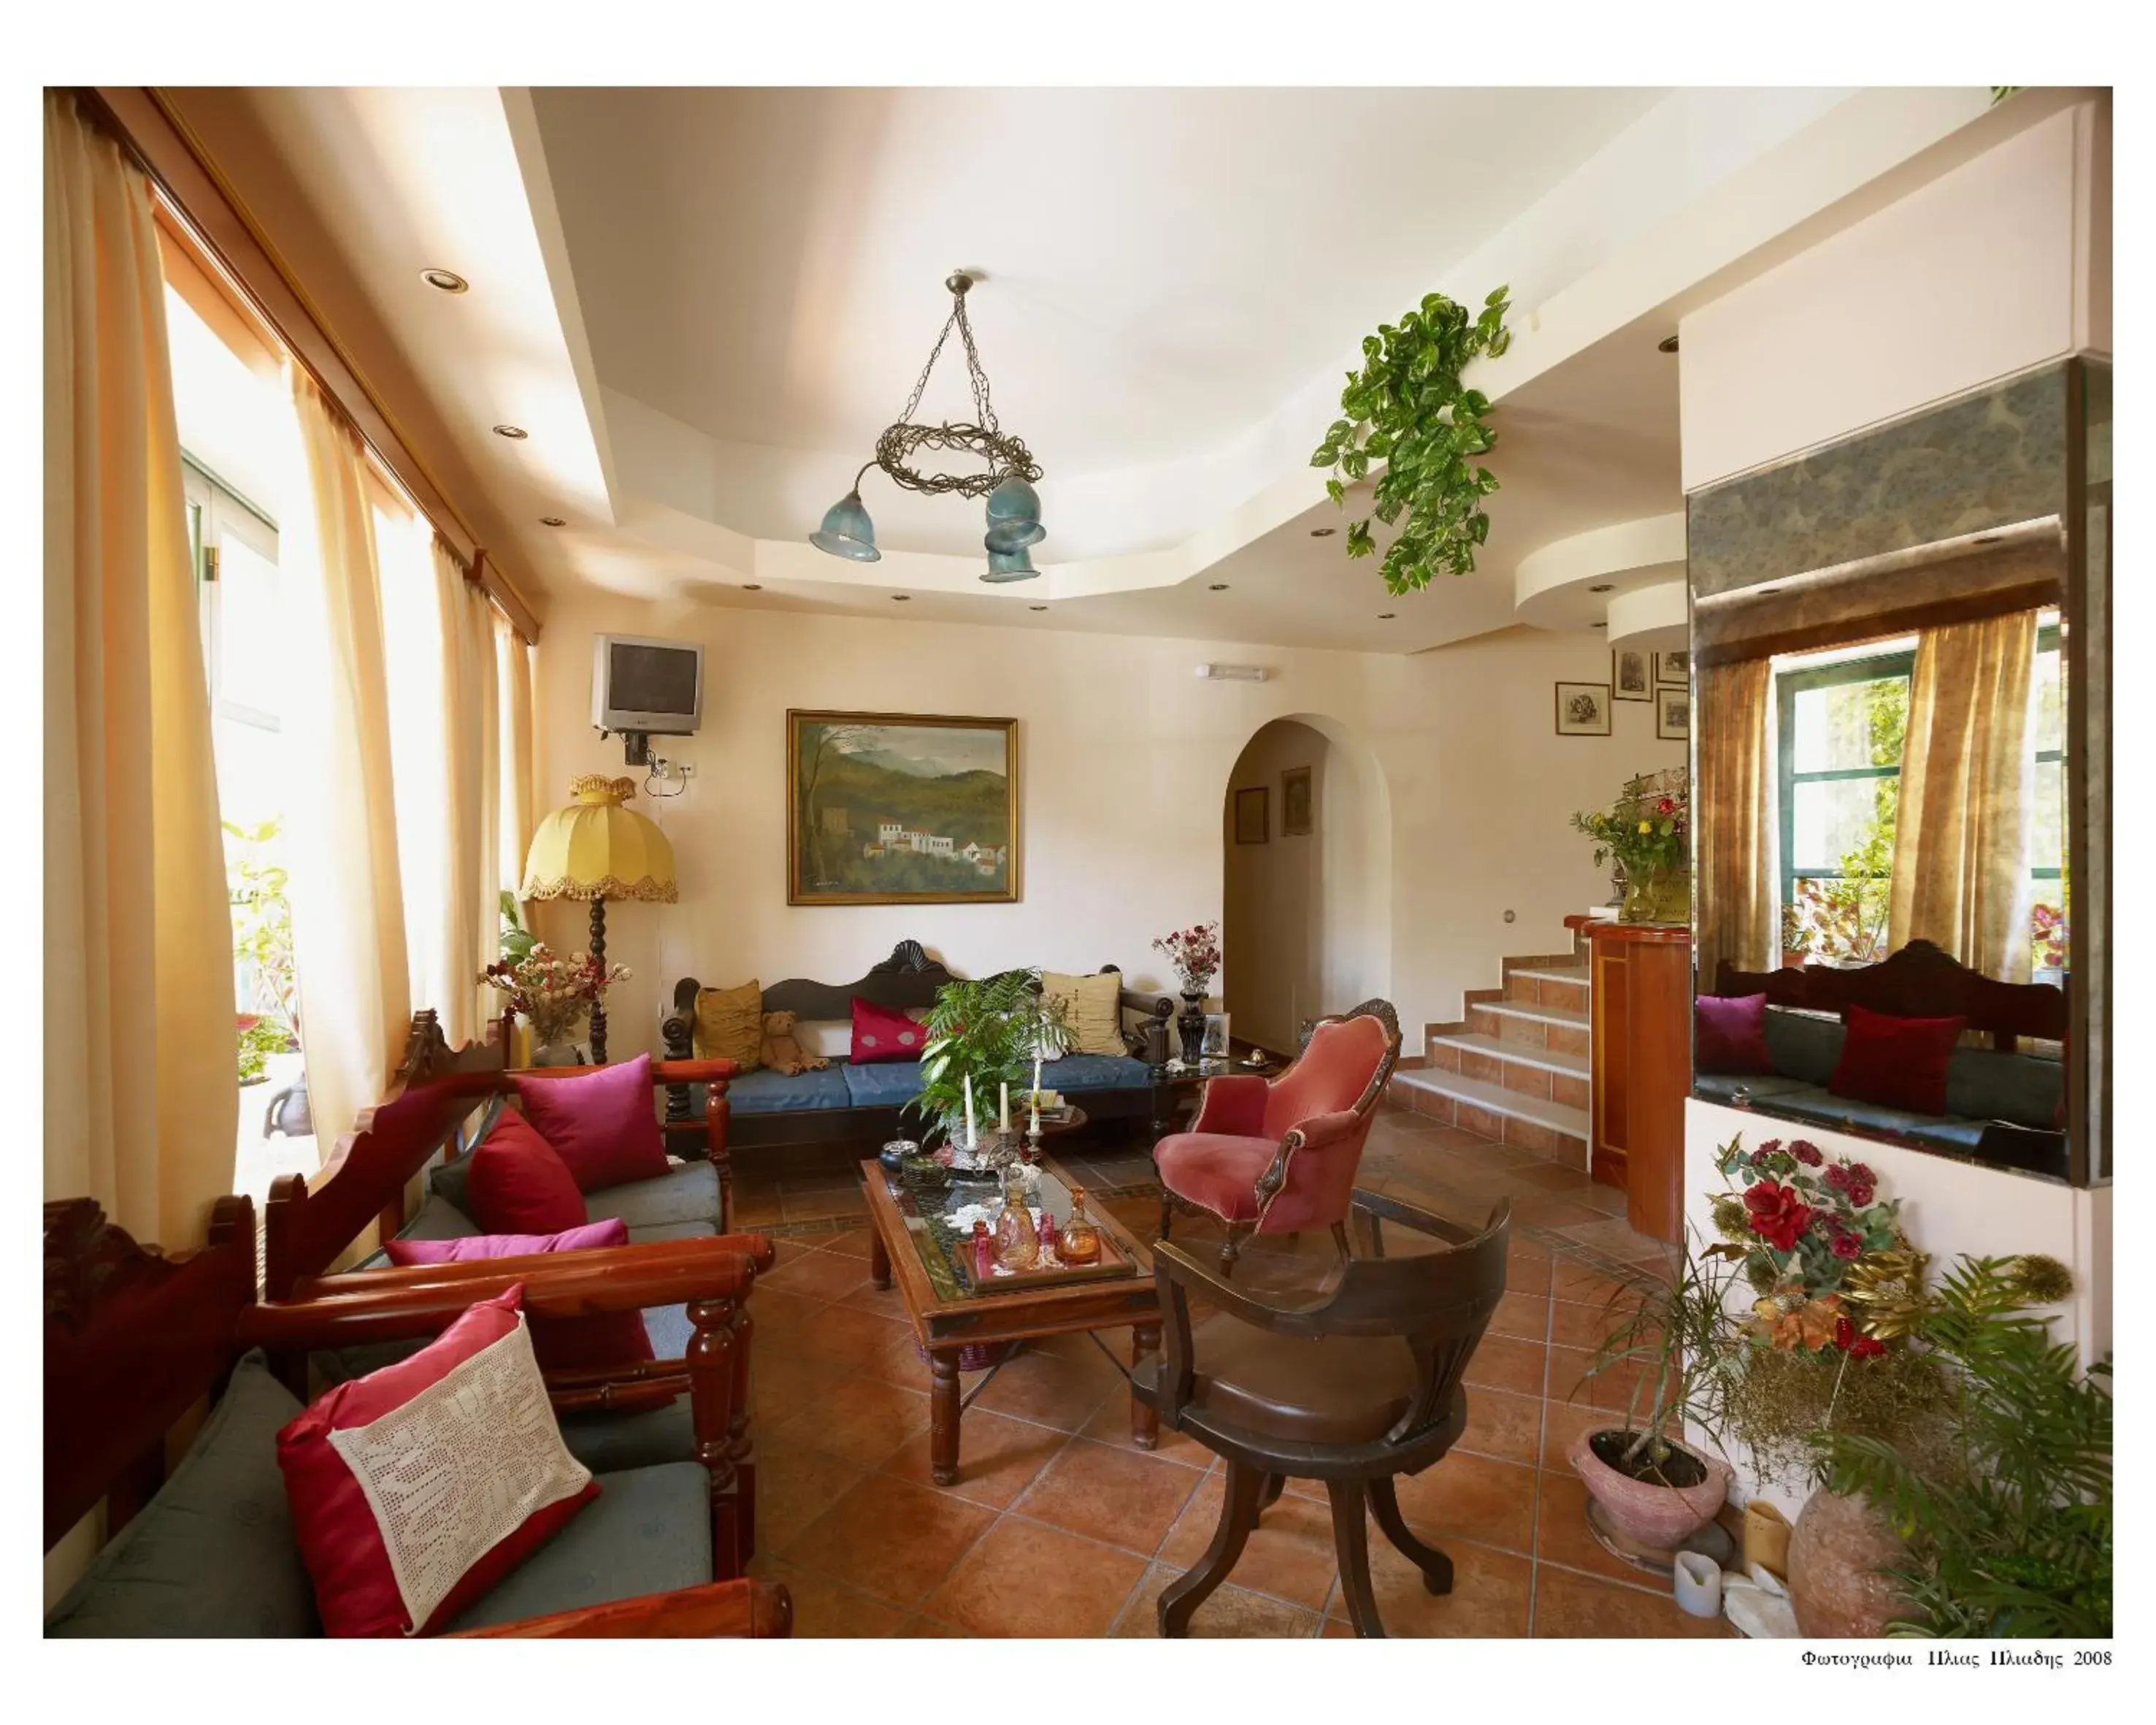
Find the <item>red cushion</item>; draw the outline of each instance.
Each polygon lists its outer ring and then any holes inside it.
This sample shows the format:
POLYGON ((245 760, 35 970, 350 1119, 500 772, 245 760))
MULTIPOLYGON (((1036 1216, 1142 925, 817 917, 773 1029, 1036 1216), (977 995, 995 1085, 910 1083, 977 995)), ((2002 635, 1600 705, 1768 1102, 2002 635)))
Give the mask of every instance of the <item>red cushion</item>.
POLYGON ((642 1053, 631 1062, 574 1077, 551 1078, 518 1075, 514 1082, 526 1118, 567 1166, 581 1192, 588 1192, 624 1183, 662 1177, 670 1171, 663 1136, 654 1111, 650 1057, 642 1053))
POLYGON ((929 1038, 923 1026, 904 1012, 883 1007, 856 996, 851 999, 852 1017, 851 1064, 918 1060, 929 1038))
POLYGON ((1201 1206, 1228 1222, 1254 1222, 1259 1214, 1255 1184, 1279 1151, 1277 1140, 1219 1134, 1183 1133, 1164 1137, 1154 1149, 1154 1160, 1163 1184, 1174 1194, 1201 1206))
POLYGON ((589 1217, 581 1192, 567 1165, 531 1122, 513 1110, 505 1112, 474 1153, 465 1188, 470 1214, 485 1232, 490 1234, 553 1233, 585 1225, 589 1217))
POLYGON ((1949 1058, 1967 1022, 1964 1017, 1918 1019, 1889 1017, 1851 1004, 1845 1009, 1845 1033, 1842 1052, 1828 1089, 1835 1094, 1933 1116, 1946 1114, 1945 1091, 1949 1058))
MULTIPOLYGON (((542 1369, 552 1371, 604 1368, 652 1360, 656 1357, 641 1312, 628 1311, 575 1318, 531 1319, 532 1347, 542 1369)), ((552 1234, 487 1234, 441 1240, 391 1240, 383 1248, 393 1266, 457 1263, 629 1244, 628 1224, 617 1217, 552 1234)))
POLYGON ((1376 1017, 1358 1016, 1319 1025, 1293 1067, 1270 1084, 1264 1118, 1264 1130, 1276 1139, 1305 1120, 1353 1109, 1370 1084, 1386 1054, 1389 1037, 1376 1017))
POLYGON ((485 1594, 598 1494, 598 1486, 562 1447, 523 1332, 521 1285, 468 1310, 435 1341, 411 1357, 333 1389, 278 1433, 278 1453, 297 1537, 326 1632, 331 1636, 388 1636, 436 1631, 485 1594), (364 1434, 374 1445, 411 1444, 411 1468, 434 1477, 413 1482, 402 1454, 374 1455, 364 1470, 405 1532, 401 1549, 438 1558, 441 1571, 408 1565, 401 1580, 375 1498, 331 1436, 377 1425, 454 1376, 455 1383, 385 1430, 364 1434), (440 1582, 462 1570, 417 1625, 406 1593, 439 1593, 440 1582), (471 1529, 505 1524, 510 1531, 475 1552, 471 1529), (434 1479, 447 1482, 429 1496, 434 1479))
POLYGON ((1734 997, 1699 996, 1696 1002, 1695 1060, 1697 1071, 1706 1074, 1745 1075, 1770 1074, 1774 1069, 1764 1036, 1765 993, 1734 997))

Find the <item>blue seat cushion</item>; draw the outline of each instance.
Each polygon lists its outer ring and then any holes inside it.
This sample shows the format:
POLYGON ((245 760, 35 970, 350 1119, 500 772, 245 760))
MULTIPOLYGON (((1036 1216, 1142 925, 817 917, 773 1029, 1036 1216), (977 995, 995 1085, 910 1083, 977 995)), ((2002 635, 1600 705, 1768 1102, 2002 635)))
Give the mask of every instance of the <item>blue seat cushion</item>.
POLYGON ((842 1081, 850 1098, 850 1105, 859 1108, 903 1106, 920 1093, 922 1084, 919 1061, 892 1061, 863 1064, 834 1063, 832 1071, 842 1074, 842 1081))
POLYGON ((647 1238, 640 1230, 670 1224, 701 1223, 716 1225, 720 1218, 720 1184, 717 1168, 707 1161, 684 1163, 657 1178, 605 1187, 584 1194, 588 1214, 592 1222, 619 1218, 629 1225, 632 1240, 647 1238))
POLYGON ((1771 1113, 1860 1135, 1901 1139, 1957 1154, 1974 1155, 1983 1137, 1985 1122, 1948 1116, 1928 1115, 1834 1094, 1819 1087, 1807 1087, 1776 1094, 1764 1104, 1771 1113))
POLYGON ((852 1106, 843 1063, 835 1061, 825 1068, 789 1075, 767 1068, 729 1080, 726 1094, 734 1113, 746 1115, 844 1109, 852 1106))
POLYGON ((1806 1084, 1803 1079, 1769 1074, 1739 1075, 1702 1073, 1696 1074, 1693 1086, 1696 1094, 1724 1103, 1732 1099, 1741 1087, 1753 1101, 1766 1101, 1786 1094, 1819 1088, 1806 1084))
POLYGON ((1957 1048, 1949 1057, 1945 1096, 1948 1113, 1967 1118, 2003 1120, 2035 1129, 2052 1130, 2063 1090, 2063 1065, 2060 1060, 1978 1048, 1957 1048))
POLYGON ((565 1445, 576 1460, 598 1475, 681 1462, 695 1455, 691 1402, 685 1394, 664 1408, 644 1412, 594 1411, 561 1413, 557 1421, 565 1445))
POLYGON ((600 1494, 555 1536, 451 1625, 454 1630, 479 1628, 709 1583, 713 1579, 709 1475, 699 1463, 680 1461, 600 1475, 600 1494))
POLYGON ((1073 1053, 1044 1066, 1042 1082, 1043 1088, 1065 1094, 1148 1089, 1152 1081, 1149 1069, 1143 1062, 1127 1057, 1073 1053))
POLYGON ((1772 1066, 1777 1074, 1799 1079, 1808 1084, 1825 1087, 1830 1081, 1839 1062, 1845 1032, 1839 1019, 1801 1011, 1768 1007, 1764 1012, 1764 1036, 1772 1066))
POLYGON ((45 1618, 46 1635, 69 1637, 308 1637, 321 1634, 312 1589, 294 1533, 275 1447, 276 1432, 301 1412, 300 1404, 270 1373, 259 1351, 244 1357, 182 1461, 146 1507, 98 1555, 83 1577, 45 1618))

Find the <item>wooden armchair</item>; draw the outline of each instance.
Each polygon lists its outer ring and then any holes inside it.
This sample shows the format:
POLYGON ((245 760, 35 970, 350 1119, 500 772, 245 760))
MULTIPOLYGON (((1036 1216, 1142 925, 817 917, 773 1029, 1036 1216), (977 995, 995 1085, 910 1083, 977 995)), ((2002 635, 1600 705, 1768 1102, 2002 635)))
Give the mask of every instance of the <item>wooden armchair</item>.
POLYGON ((1277 1499, 1287 1476, 1323 1480, 1330 1501, 1342 1593, 1358 1635, 1383 1636, 1368 1573, 1365 1505, 1396 1547, 1421 1570, 1431 1594, 1450 1591, 1451 1561, 1409 1532, 1397 1506, 1393 1476, 1419 1473, 1443 1457, 1464 1429, 1467 1404, 1460 1378, 1505 1290, 1510 1202, 1501 1203, 1478 1233, 1394 1199, 1357 1190, 1352 1208, 1363 1241, 1330 1285, 1265 1296, 1239 1287, 1170 1241, 1155 1244, 1152 1261, 1164 1316, 1164 1353, 1137 1366, 1133 1386, 1167 1426, 1183 1431, 1227 1460, 1227 1486, 1220 1522, 1202 1563, 1163 1592, 1157 1606, 1161 1635, 1183 1636, 1197 1607, 1228 1577, 1265 1507, 1277 1499), (1384 1227, 1388 1222, 1437 1238, 1445 1249, 1388 1257, 1384 1227), (1194 1329, 1188 1305, 1193 1291, 1218 1310, 1194 1329))
MULTIPOLYGON (((732 1377, 731 1317, 753 1276, 752 1263, 718 1239, 683 1240, 665 1252, 649 1247, 325 1280, 305 1297, 262 1305, 254 1298, 254 1213, 244 1197, 219 1201, 205 1248, 175 1259, 136 1244, 86 1198, 45 1205, 44 1541, 48 1551, 103 1498, 110 1539, 157 1501, 168 1429, 206 1394, 218 1400, 242 1354, 254 1347, 303 1349, 355 1339, 434 1335, 472 1304, 522 1281, 527 1312, 556 1317, 630 1310, 658 1299, 687 1300, 696 1330, 686 1369, 698 1461, 708 1473, 714 1574, 710 1583, 550 1613, 476 1632, 500 1635, 788 1635, 792 1609, 784 1588, 737 1577, 738 1488, 728 1440, 732 1377)), ((186 1594, 187 1529, 218 1518, 195 1503, 119 1574, 152 1568, 166 1599, 186 1594)), ((665 1392, 648 1367, 598 1383, 594 1373, 548 1379, 557 1408, 608 1399, 623 1406, 665 1392)), ((252 1615, 221 1624, 213 1616, 134 1633, 254 1635, 265 1632, 252 1615)), ((198 1495, 227 1474, 192 1453, 170 1485, 198 1495)), ((203 1593, 223 1598, 245 1585, 224 1563, 203 1578, 203 1593)), ((289 1591, 295 1566, 288 1558, 260 1583, 289 1591)), ((240 1457, 257 1478, 276 1470, 273 1455, 240 1457)))

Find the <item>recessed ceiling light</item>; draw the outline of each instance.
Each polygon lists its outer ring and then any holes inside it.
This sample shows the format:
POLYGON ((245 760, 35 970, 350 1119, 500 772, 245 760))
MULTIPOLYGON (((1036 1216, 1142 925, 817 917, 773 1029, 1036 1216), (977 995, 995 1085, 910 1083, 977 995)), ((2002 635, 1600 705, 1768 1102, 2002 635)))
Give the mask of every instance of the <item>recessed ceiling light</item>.
POLYGON ((541 524, 552 528, 560 528, 567 524, 565 518, 557 516, 541 517, 541 524))
POLYGON ((1604 621, 1598 621, 1590 626, 1593 629, 1605 630, 1609 625, 1604 621))
POLYGON ((1614 583, 1602 583, 1591 585, 1588 590, 1592 594, 1599 595, 1614 591, 1614 583))
POLYGON ((1336 528, 1325 527, 1311 530, 1311 536, 1314 538, 1322 538, 1332 536, 1338 531, 1336 528))
POLYGON ((528 437, 528 432, 521 427, 506 424, 496 424, 491 428, 495 435, 512 440, 522 440, 528 437))
POLYGON ((1029 607, 1029 610, 1035 612, 1045 612, 1050 608, 1045 605, 1033 605, 1029 607))
POLYGON ((421 270, 421 277, 428 285, 447 293, 460 294, 468 291, 470 284, 465 279, 455 272, 445 269, 430 268, 421 270))
POLYGON ((911 595, 902 594, 892 595, 894 602, 909 602, 911 595))
POLYGON ((1679 335, 1672 333, 1658 342, 1657 347, 1659 352, 1666 354, 1674 354, 1679 351, 1679 335))
POLYGON ((1396 613, 1389 612, 1378 614, 1379 620, 1393 620, 1397 616, 1396 613))
POLYGON ((1214 592, 1224 591, 1229 590, 1229 584, 1220 583, 1209 584, 1209 590, 1214 592))
POLYGON ((1779 594, 1782 590, 1777 585, 1768 585, 1755 590, 1756 596, 1768 596, 1779 594))
POLYGON ((1974 538, 1973 543, 1979 546, 1989 545, 1998 543, 2002 536, 1998 534, 1983 534, 1974 538))
POLYGON ((742 590, 753 592, 762 590, 761 584, 743 584, 742 590))

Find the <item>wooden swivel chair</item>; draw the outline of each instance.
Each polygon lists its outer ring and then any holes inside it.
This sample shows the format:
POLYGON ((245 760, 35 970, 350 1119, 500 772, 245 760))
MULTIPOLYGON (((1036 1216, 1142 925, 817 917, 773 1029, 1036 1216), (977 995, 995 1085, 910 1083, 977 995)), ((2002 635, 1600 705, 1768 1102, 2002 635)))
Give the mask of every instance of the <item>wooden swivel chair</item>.
POLYGON ((1501 1202, 1479 1233, 1386 1196, 1353 1192, 1353 1224, 1363 1244, 1329 1286, 1266 1295, 1237 1286, 1171 1242, 1156 1243, 1152 1259, 1164 1316, 1164 1354, 1138 1367, 1133 1383, 1166 1425, 1186 1433, 1228 1462, 1223 1516, 1202 1563, 1163 1592, 1157 1609, 1163 1636, 1183 1636, 1195 1609, 1229 1576, 1260 1514, 1291 1476, 1324 1480, 1330 1502, 1342 1592, 1357 1635, 1383 1636, 1368 1566, 1365 1504, 1395 1547, 1419 1568, 1432 1594, 1450 1591, 1453 1566, 1446 1554, 1415 1539, 1401 1517, 1392 1480, 1436 1464, 1461 1434, 1467 1411, 1461 1377, 1505 1289, 1510 1202, 1501 1202), (1388 1222, 1438 1238, 1448 1249, 1387 1257, 1383 1228, 1388 1222), (1188 1303, 1192 1292, 1219 1310, 1193 1329, 1188 1303))

